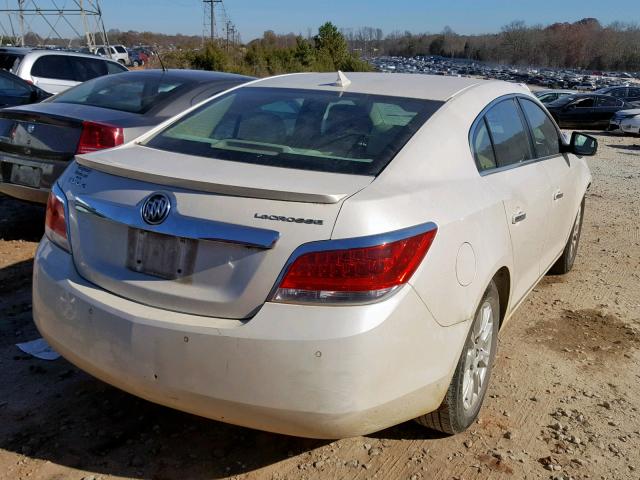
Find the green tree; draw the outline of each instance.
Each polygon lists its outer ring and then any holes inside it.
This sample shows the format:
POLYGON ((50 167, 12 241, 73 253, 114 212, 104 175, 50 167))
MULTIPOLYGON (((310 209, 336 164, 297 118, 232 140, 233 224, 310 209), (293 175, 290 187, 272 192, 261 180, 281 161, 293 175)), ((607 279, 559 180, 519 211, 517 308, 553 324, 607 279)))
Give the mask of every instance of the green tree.
POLYGON ((309 67, 314 64, 316 58, 315 53, 313 47, 310 42, 306 40, 299 35, 296 39, 296 46, 294 56, 299 63, 304 67, 309 67))
POLYGON ((194 52, 191 57, 191 63, 193 68, 202 70, 223 71, 227 71, 229 68, 228 61, 228 57, 225 51, 215 42, 208 42, 202 50, 197 52, 194 52))
POLYGON ((318 35, 316 35, 314 39, 316 48, 322 56, 328 56, 333 63, 334 67, 333 69, 340 69, 349 55, 346 39, 334 24, 330 22, 327 22, 319 28, 318 35))

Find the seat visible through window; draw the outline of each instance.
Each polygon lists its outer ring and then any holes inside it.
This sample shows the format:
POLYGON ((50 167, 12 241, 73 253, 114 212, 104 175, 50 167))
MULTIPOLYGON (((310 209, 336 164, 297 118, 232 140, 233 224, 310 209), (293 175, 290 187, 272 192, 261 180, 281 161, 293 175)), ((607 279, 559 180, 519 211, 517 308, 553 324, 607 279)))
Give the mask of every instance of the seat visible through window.
POLYGON ((265 112, 255 112, 242 117, 239 124, 236 138, 244 140, 281 145, 285 143, 286 139, 286 127, 284 121, 276 114, 265 112))

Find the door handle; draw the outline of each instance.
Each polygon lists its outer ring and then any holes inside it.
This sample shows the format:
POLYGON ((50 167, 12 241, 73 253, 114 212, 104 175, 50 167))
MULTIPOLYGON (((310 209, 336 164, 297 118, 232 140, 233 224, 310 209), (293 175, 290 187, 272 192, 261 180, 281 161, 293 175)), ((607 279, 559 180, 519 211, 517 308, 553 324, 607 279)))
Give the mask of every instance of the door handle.
POLYGON ((555 192, 553 196, 553 200, 556 201, 562 199, 564 195, 563 192, 558 190, 558 191, 555 192))
POLYGON ((526 212, 522 211, 519 211, 512 216, 512 224, 516 224, 526 219, 526 212))

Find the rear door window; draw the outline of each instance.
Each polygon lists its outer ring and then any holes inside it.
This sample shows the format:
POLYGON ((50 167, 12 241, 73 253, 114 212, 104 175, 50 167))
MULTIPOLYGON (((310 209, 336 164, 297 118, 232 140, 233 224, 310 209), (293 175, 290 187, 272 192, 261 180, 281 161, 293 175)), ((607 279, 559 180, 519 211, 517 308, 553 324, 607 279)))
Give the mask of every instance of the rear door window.
POLYGON ((516 164, 524 162, 533 158, 533 154, 528 134, 519 108, 513 99, 509 99, 500 102, 487 111, 485 118, 494 143, 495 154, 498 166, 502 167, 516 164))
POLYGON ((630 87, 628 90, 628 98, 631 98, 640 97, 640 88, 634 88, 630 87))
POLYGON ((477 126, 475 130, 472 142, 473 142, 473 149, 476 162, 481 172, 482 171, 489 170, 497 167, 497 163, 495 157, 491 140, 485 119, 483 118, 477 126))
POLYGON ((521 97, 519 100, 529 125, 535 149, 536 157, 538 158, 559 155, 559 136, 556 128, 549 116, 535 103, 521 97))
POLYGON ((74 70, 74 77, 76 81, 84 82, 107 74, 106 62, 99 59, 95 59, 79 57, 68 57, 74 70))
POLYGON ((36 60, 31 70, 31 75, 38 77, 72 81, 76 80, 72 65, 69 61, 69 57, 62 55, 45 55, 36 60))
POLYGON ((595 102, 593 97, 587 97, 585 98, 581 98, 573 102, 572 106, 575 108, 592 108, 595 106, 595 102))
POLYGON ((627 96, 627 88, 615 88, 617 89, 612 89, 609 93, 609 95, 620 98, 623 98, 627 96))
POLYGON ((115 49, 118 53, 126 54, 127 53, 126 49, 122 46, 116 46, 115 49))
POLYGON ((604 108, 617 107, 621 107, 623 103, 620 99, 612 97, 604 96, 600 96, 602 97, 598 97, 598 101, 597 106, 600 107, 604 108))

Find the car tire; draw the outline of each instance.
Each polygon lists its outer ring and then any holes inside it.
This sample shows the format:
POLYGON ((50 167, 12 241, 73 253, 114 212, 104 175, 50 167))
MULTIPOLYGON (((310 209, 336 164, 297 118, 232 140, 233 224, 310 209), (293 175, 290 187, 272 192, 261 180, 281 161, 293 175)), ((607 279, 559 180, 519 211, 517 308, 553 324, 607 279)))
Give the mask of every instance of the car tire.
POLYGON ((548 273, 555 275, 560 275, 568 273, 572 268, 574 264, 579 244, 584 213, 585 200, 583 198, 573 224, 569 238, 561 256, 551 268, 548 273))
POLYGON ((500 317, 500 306, 498 289, 492 280, 483 296, 475 315, 452 379, 443 401, 438 409, 415 419, 420 424, 428 428, 450 435, 464 431, 475 421, 482 405, 487 389, 496 354, 500 317))
POLYGON ((127 66, 125 64, 125 61, 121 59, 117 61, 122 64, 123 66, 127 66))
POLYGON ((132 64, 133 67, 138 67, 140 66, 138 61, 133 61, 132 64))

